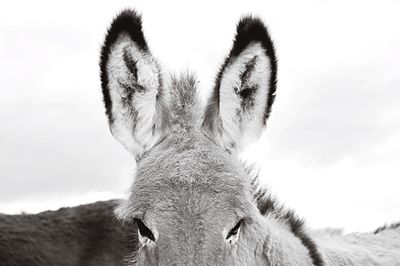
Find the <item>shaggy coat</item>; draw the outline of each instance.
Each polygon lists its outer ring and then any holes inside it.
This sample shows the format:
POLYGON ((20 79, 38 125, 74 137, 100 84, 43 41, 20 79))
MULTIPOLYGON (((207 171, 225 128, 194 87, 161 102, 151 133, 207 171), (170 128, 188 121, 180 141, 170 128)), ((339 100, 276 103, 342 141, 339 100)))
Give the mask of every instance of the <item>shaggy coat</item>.
POLYGON ((134 11, 127 10, 117 16, 107 33, 101 54, 101 79, 105 105, 111 133, 136 158, 137 170, 128 200, 120 200, 115 212, 121 224, 113 219, 112 204, 107 202, 33 215, 0 216, 0 263, 6 265, 118 265, 124 260, 130 265, 279 265, 288 266, 317 265, 400 265, 400 224, 379 228, 373 233, 344 235, 332 230, 313 232, 291 211, 284 208, 260 185, 252 167, 246 167, 239 159, 238 154, 251 142, 257 139, 265 128, 275 97, 277 81, 277 61, 273 43, 266 28, 260 19, 252 17, 243 18, 238 25, 232 48, 218 72, 213 93, 204 107, 198 98, 198 82, 192 75, 172 76, 164 75, 158 62, 152 55, 142 32, 141 19, 134 11))
POLYGON ((277 81, 277 60, 273 43, 266 27, 260 19, 249 16, 239 20, 232 47, 217 75, 213 91, 205 106, 199 101, 197 80, 190 73, 179 77, 166 75, 152 54, 143 34, 140 17, 135 11, 127 10, 116 17, 108 30, 102 50, 100 63, 103 95, 110 129, 115 138, 136 158, 137 170, 129 199, 120 203, 116 213, 120 220, 130 222, 134 221, 138 226, 139 249, 133 252, 129 262, 133 265, 364 265, 396 265, 400 262, 398 230, 396 226, 373 234, 344 236, 333 234, 312 234, 292 211, 286 210, 273 200, 267 191, 258 186, 258 179, 250 174, 240 161, 238 155, 249 143, 259 138, 266 125, 275 97, 277 81), (386 238, 389 233, 390 241, 386 238))
POLYGON ((123 265, 126 252, 137 249, 137 229, 135 224, 123 225, 116 220, 113 215, 114 201, 104 201, 72 208, 63 208, 57 211, 48 211, 37 214, 8 215, 0 214, 0 266, 32 266, 63 265, 68 266, 85 265, 100 266, 123 265))
MULTIPOLYGON (((130 258, 130 254, 136 252, 138 248, 137 229, 135 224, 121 224, 114 218, 113 209, 117 200, 112 201, 98 202, 71 208, 63 208, 57 211, 49 211, 34 215, 8 215, 0 214, 0 265, 9 266, 78 265, 110 265, 125 265, 130 258)), ((375 232, 367 233, 355 233, 343 235, 340 230, 326 230, 309 232, 313 242, 317 243, 326 265, 399 265, 400 247, 400 224, 380 227, 375 232)), ((270 199, 271 197, 258 197, 260 211, 271 210, 271 206, 277 204, 270 199)), ((261 196, 265 190, 257 195, 261 196)))

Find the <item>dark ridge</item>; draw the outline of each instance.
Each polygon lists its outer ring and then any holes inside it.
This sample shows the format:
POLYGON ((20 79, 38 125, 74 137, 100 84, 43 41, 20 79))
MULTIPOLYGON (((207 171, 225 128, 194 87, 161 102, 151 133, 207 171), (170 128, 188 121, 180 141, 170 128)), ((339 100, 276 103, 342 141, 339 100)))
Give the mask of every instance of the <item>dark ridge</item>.
POLYGON ((232 49, 219 70, 217 75, 213 92, 210 103, 206 110, 204 122, 204 127, 209 130, 215 126, 215 122, 212 118, 215 111, 219 112, 220 92, 220 88, 222 75, 226 67, 250 44, 256 42, 260 43, 270 61, 270 67, 271 69, 269 83, 269 89, 266 109, 264 115, 264 125, 269 117, 275 97, 277 82, 277 58, 276 58, 274 46, 267 29, 261 20, 256 17, 248 16, 241 19, 238 23, 237 30, 232 49))
POLYGON ((322 257, 318 250, 317 245, 305 231, 304 228, 304 221, 296 216, 294 212, 290 210, 285 212, 283 205, 278 207, 278 203, 268 194, 266 189, 264 190, 260 190, 255 196, 256 201, 259 209, 262 215, 267 215, 268 213, 272 213, 281 219, 289 224, 291 231, 295 236, 299 238, 301 242, 308 250, 310 256, 315 266, 320 266, 324 265, 322 257))
POLYGON ((321 255, 318 250, 316 243, 307 234, 304 230, 304 221, 296 216, 293 211, 288 211, 283 216, 285 220, 289 223, 291 230, 293 233, 295 235, 300 239, 302 243, 308 250, 310 256, 314 265, 316 266, 320 266, 324 265, 324 262, 321 255))
POLYGON ((378 228, 374 231, 374 234, 377 234, 383 231, 393 229, 400 228, 400 222, 396 222, 398 223, 393 223, 389 225, 385 225, 378 228))
POLYGON ((267 195, 264 195, 257 198, 257 205, 262 215, 265 215, 269 213, 273 212, 277 210, 276 202, 275 201, 272 197, 271 195, 265 196, 267 195))
POLYGON ((105 40, 103 45, 101 49, 100 62, 100 73, 102 90, 103 94, 103 98, 106 109, 106 113, 110 122, 114 121, 111 113, 112 105, 109 92, 108 83, 107 69, 107 65, 109 58, 110 50, 112 46, 115 42, 121 33, 125 32, 129 35, 132 40, 137 44, 140 49, 147 51, 148 47, 146 42, 142 31, 142 27, 141 16, 136 13, 136 11, 127 9, 123 11, 118 15, 116 16, 106 34, 105 40))
POLYGON ((277 204, 274 198, 268 193, 267 194, 267 189, 263 188, 264 189, 259 189, 254 196, 255 200, 256 200, 257 206, 260 211, 261 214, 264 215, 274 212, 278 209, 277 204))
MULTIPOLYGON (((259 186, 258 181, 258 173, 251 178, 251 182, 253 189, 253 196, 256 202, 257 206, 260 211, 262 215, 272 214, 274 215, 283 221, 288 223, 293 234, 300 239, 301 243, 307 248, 310 256, 315 266, 320 266, 324 265, 322 257, 318 250, 316 243, 307 234, 304 229, 304 221, 296 216, 294 212, 290 210, 285 210, 285 208, 281 205, 272 197, 267 188, 259 186)), ((251 172, 253 172, 251 168, 253 166, 244 165, 244 171, 251 176, 251 172)))

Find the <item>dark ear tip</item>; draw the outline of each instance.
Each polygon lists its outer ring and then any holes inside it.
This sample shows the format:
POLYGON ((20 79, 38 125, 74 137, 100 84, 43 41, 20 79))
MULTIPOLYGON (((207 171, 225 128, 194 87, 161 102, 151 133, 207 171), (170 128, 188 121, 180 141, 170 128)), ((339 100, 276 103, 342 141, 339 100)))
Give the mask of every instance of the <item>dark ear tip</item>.
POLYGON ((274 101, 277 81, 277 61, 274 47, 273 42, 270 37, 269 33, 266 27, 260 18, 252 16, 244 16, 239 22, 237 26, 237 32, 235 38, 233 47, 230 54, 230 57, 236 57, 251 43, 257 42, 261 45, 270 61, 271 72, 269 84, 268 101, 267 106, 264 117, 264 123, 265 123, 270 114, 272 105, 274 101))
POLYGON ((130 35, 131 39, 142 49, 146 50, 147 46, 142 30, 142 22, 141 17, 135 10, 129 9, 125 9, 118 14, 114 19, 110 27, 107 32, 105 43, 105 45, 114 43, 120 33, 125 32, 130 35))
POLYGON ((120 26, 125 27, 123 26, 129 27, 129 25, 140 25, 141 27, 141 17, 135 10, 131 9, 124 9, 126 10, 122 10, 114 19, 111 25, 111 28, 120 26))
POLYGON ((109 32, 113 31, 114 30, 125 30, 129 31, 129 28, 134 27, 139 27, 141 30, 141 17, 135 10, 131 9, 125 9, 120 12, 114 19, 110 27, 109 32))
POLYGON ((255 16, 250 15, 241 18, 237 26, 237 32, 240 33, 250 32, 259 30, 266 31, 265 25, 259 17, 255 17, 255 16))
POLYGON ((235 37, 234 46, 231 52, 231 56, 238 56, 250 43, 255 42, 259 42, 266 51, 268 53, 274 52, 273 44, 266 27, 260 18, 252 16, 246 16, 241 18, 237 26, 237 32, 235 37))
POLYGON ((103 80, 106 69, 106 66, 111 47, 115 42, 120 35, 123 32, 128 34, 133 42, 138 45, 139 49, 148 50, 148 47, 146 42, 142 31, 142 27, 141 16, 134 10, 129 9, 125 9, 116 16, 107 31, 104 43, 101 50, 100 64, 102 79, 103 80))
POLYGON ((111 118, 111 101, 107 86, 108 84, 107 69, 106 69, 108 60, 112 45, 113 45, 122 32, 128 34, 130 38, 140 49, 145 50, 149 50, 143 34, 142 29, 142 24, 141 17, 135 10, 129 9, 125 9, 118 14, 114 19, 107 31, 106 35, 105 40, 101 49, 100 60, 100 75, 104 101, 106 108, 106 113, 110 120, 111 118))

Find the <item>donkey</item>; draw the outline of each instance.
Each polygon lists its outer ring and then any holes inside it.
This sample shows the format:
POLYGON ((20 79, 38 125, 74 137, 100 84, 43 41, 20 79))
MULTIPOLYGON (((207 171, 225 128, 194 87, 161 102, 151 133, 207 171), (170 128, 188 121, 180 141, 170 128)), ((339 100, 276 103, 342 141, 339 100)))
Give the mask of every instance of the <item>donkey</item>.
POLYGON ((137 229, 135 224, 122 224, 115 219, 113 212, 116 202, 112 200, 68 208, 63 208, 57 211, 48 211, 37 214, 7 215, 0 214, 0 266, 34 266, 57 265, 74 266, 78 265, 91 266, 123 266, 126 252, 137 249, 137 229))
POLYGON ((267 190, 258 185, 257 177, 236 156, 249 143, 259 137, 266 125, 274 101, 277 82, 277 62, 273 43, 266 28, 260 19, 250 16, 242 18, 238 24, 233 46, 218 73, 212 94, 204 108, 197 96, 197 82, 193 75, 169 76, 164 75, 160 65, 151 53, 142 31, 141 17, 134 10, 125 10, 116 17, 107 32, 100 59, 102 92, 111 133, 135 158, 137 163, 136 175, 128 199, 120 202, 115 212, 121 221, 134 222, 138 225, 139 248, 130 255, 130 265, 400 265, 400 229, 395 227, 372 234, 343 236, 335 233, 310 232, 293 212, 285 209, 271 197, 267 190))
POLYGON ((237 158, 237 154, 251 141, 257 138, 265 126, 275 97, 277 64, 273 44, 263 23, 258 18, 246 17, 239 22, 233 47, 218 73, 213 94, 204 109, 197 98, 197 82, 192 75, 167 78, 161 73, 161 68, 150 52, 142 31, 140 18, 134 11, 126 10, 116 17, 108 31, 102 51, 100 64, 102 87, 107 114, 112 134, 136 157, 137 171, 129 199, 120 201, 114 211, 114 201, 101 202, 32 215, 0 215, 0 265, 10 266, 19 265, 124 265, 124 261, 133 265, 400 265, 400 223, 382 227, 371 233, 343 235, 338 231, 310 231, 293 212, 282 207, 258 181, 256 172, 237 158), (115 221, 113 210, 122 222, 115 221))

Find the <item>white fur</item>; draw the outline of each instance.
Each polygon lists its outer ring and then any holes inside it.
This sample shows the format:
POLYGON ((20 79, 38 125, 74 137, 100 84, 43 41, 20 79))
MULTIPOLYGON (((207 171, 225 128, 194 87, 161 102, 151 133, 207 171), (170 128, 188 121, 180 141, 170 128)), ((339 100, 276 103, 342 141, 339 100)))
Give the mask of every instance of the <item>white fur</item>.
POLYGON ((150 54, 139 49, 127 34, 122 34, 111 48, 110 57, 107 67, 107 71, 109 80, 110 95, 112 102, 112 113, 114 120, 110 127, 112 133, 118 141, 122 143, 124 147, 138 158, 147 150, 151 148, 158 140, 161 134, 161 119, 157 112, 157 106, 156 97, 161 84, 159 84, 159 69, 156 61, 150 54), (132 101, 132 106, 123 106, 122 100, 125 96, 125 89, 121 87, 120 83, 129 84, 138 83, 146 89, 146 93, 134 93, 132 101), (123 59, 124 49, 130 50, 131 56, 135 61, 137 69, 137 81, 127 68, 123 59), (136 125, 134 122, 132 112, 137 112, 136 125), (155 134, 151 134, 154 125, 156 128, 155 134))
POLYGON ((270 62, 263 49, 259 43, 253 43, 248 46, 231 64, 227 66, 222 75, 220 90, 220 117, 222 125, 222 134, 217 137, 217 142, 224 147, 232 151, 230 144, 235 143, 236 147, 236 151, 241 151, 250 141, 258 138, 262 132, 264 115, 267 103, 269 83, 270 73, 270 62), (235 88, 240 89, 241 85, 241 81, 240 77, 245 69, 247 63, 256 56, 258 57, 255 67, 250 77, 250 82, 258 87, 255 97, 255 107, 249 112, 242 112, 241 122, 236 113, 241 103, 241 98, 235 92, 235 88))

